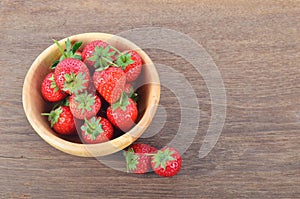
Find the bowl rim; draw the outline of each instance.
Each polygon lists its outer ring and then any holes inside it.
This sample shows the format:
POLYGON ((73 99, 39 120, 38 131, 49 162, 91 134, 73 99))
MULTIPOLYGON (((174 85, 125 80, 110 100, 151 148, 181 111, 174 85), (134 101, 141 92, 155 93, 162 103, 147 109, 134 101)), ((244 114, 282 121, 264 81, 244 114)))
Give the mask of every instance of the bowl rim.
POLYGON ((36 116, 31 112, 30 96, 27 92, 30 87, 30 81, 34 73, 33 73, 39 66, 43 58, 51 52, 57 50, 56 44, 52 44, 42 51, 34 61, 27 72, 24 80, 22 92, 22 98, 23 108, 27 119, 35 131, 42 139, 55 148, 69 154, 84 157, 95 157, 108 155, 119 151, 125 148, 135 141, 139 137, 141 136, 150 124, 156 112, 160 98, 160 80, 155 66, 150 58, 142 49, 132 42, 122 37, 115 35, 106 33, 94 32, 87 33, 83 33, 70 36, 60 40, 59 42, 63 46, 68 37, 71 41, 81 37, 97 38, 105 41, 111 39, 121 42, 130 48, 138 51, 146 65, 152 65, 151 71, 154 81, 150 83, 151 88, 149 93, 150 103, 146 108, 144 114, 136 125, 130 130, 124 134, 107 142, 94 144, 84 144, 71 142, 57 136, 39 124, 39 122, 35 120, 36 116))

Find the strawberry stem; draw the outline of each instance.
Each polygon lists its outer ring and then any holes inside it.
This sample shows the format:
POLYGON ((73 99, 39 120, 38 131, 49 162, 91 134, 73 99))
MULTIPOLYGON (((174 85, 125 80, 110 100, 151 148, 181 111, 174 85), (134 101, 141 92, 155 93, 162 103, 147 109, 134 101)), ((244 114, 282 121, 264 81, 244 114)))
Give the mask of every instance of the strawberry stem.
POLYGON ((120 97, 120 99, 111 106, 113 111, 117 109, 117 108, 121 108, 124 112, 129 104, 130 104, 128 95, 123 91, 120 97))
POLYGON ((41 113, 42 116, 49 116, 51 114, 49 113, 41 113))
POLYGON ((62 109, 61 106, 59 107, 54 110, 53 110, 49 113, 41 113, 41 115, 46 116, 48 116, 48 121, 50 121, 50 124, 52 128, 53 126, 53 125, 57 123, 61 113, 62 113, 62 109))
POLYGON ((67 57, 67 54, 66 54, 64 49, 62 47, 57 40, 53 39, 53 41, 58 47, 61 53, 66 57, 67 57))
POLYGON ((115 51, 120 55, 122 54, 118 49, 112 46, 109 47, 111 48, 115 51))
POLYGON ((110 64, 116 67, 120 67, 119 66, 108 59, 104 57, 101 58, 103 59, 109 63, 110 64))
POLYGON ((92 129, 90 130, 95 130, 95 125, 92 125, 86 118, 84 119, 86 124, 87 124, 88 128, 92 129))

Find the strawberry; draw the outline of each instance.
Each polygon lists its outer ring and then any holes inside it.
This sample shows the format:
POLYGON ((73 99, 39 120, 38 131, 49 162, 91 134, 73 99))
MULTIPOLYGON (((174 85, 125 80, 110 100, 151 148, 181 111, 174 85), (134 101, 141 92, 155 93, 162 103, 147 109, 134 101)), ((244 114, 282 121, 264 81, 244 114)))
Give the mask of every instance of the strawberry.
POLYGON ((59 107, 53 110, 49 113, 42 113, 43 116, 48 116, 48 121, 50 121, 50 124, 53 129, 58 133, 64 135, 68 135, 73 134, 76 132, 76 128, 73 116, 68 106, 59 106, 59 107))
POLYGON ((99 97, 94 93, 95 94, 90 94, 86 91, 81 93, 71 95, 69 100, 70 108, 71 111, 75 118, 76 117, 78 119, 82 119, 86 118, 88 119, 96 115, 99 110, 100 110, 101 106, 101 101, 99 97))
MULTIPOLYGON (((82 55, 82 60, 89 66, 94 66, 96 62, 96 60, 91 60, 89 59, 95 55, 95 52, 98 48, 99 55, 100 57, 102 50, 107 49, 105 48, 109 46, 109 44, 101 40, 95 40, 86 45, 82 52, 81 57, 82 55)), ((112 55, 112 54, 109 56, 108 54, 107 57, 113 56, 112 55)), ((107 48, 108 50, 109 52, 109 48, 107 48)), ((96 65, 95 68, 97 67, 96 65)), ((108 53, 107 51, 106 53, 108 53)))
POLYGON ((82 139, 83 139, 85 143, 92 144, 104 142, 109 141, 113 136, 114 131, 112 126, 108 120, 104 118, 100 117, 93 117, 89 119, 90 120, 85 119, 85 122, 81 127, 82 132, 81 130, 82 139))
POLYGON ((54 80, 54 73, 52 72, 48 74, 47 74, 42 83, 41 92, 44 99, 50 102, 57 102, 65 98, 67 95, 66 93, 59 89, 55 81, 54 80))
POLYGON ((182 159, 179 152, 174 148, 168 147, 164 147, 163 149, 159 150, 156 154, 152 156, 151 165, 155 173, 163 177, 170 177, 176 175, 180 170, 182 162, 182 159))
POLYGON ((53 39, 53 40, 59 49, 62 55, 60 56, 59 60, 54 61, 51 67, 50 68, 54 70, 58 63, 66 58, 74 58, 80 60, 81 60, 81 54, 78 50, 80 47, 82 43, 81 41, 79 42, 74 43, 73 47, 69 38, 65 41, 65 45, 66 47, 64 50, 63 48, 59 43, 59 42, 53 39))
POLYGON ((126 76, 124 72, 119 68, 114 67, 110 67, 104 70, 100 71, 96 70, 93 76, 94 86, 95 84, 96 89, 99 93, 107 102, 111 104, 117 101, 120 97, 124 88, 124 86, 126 82, 126 76))
POLYGON ((90 77, 89 71, 86 65, 81 61, 77 59, 73 58, 66 58, 57 64, 57 65, 54 72, 54 78, 59 88, 69 94, 80 92, 87 88, 89 83, 90 77))
POLYGON ((123 93, 119 101, 115 103, 108 107, 107 112, 107 117, 113 125, 117 127, 124 132, 127 131, 134 125, 138 115, 138 110, 135 102, 124 93, 123 93))
POLYGON ((140 143, 138 143, 130 146, 127 151, 124 151, 123 154, 125 157, 126 162, 126 166, 127 172, 138 173, 136 174, 141 174, 145 173, 149 171, 151 167, 151 162, 150 164, 151 158, 148 154, 156 153, 157 149, 149 145, 140 143))
POLYGON ((124 52, 117 58, 116 64, 122 68, 126 74, 127 83, 128 82, 132 82, 137 79, 137 78, 141 72, 142 68, 142 60, 138 53, 136 51, 132 50, 129 50, 124 52))

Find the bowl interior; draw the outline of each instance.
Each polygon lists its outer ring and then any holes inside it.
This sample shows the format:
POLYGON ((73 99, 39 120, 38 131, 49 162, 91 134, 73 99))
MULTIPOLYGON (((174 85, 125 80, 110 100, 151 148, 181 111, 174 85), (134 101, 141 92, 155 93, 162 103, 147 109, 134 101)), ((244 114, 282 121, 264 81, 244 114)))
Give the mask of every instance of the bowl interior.
MULTIPOLYGON (((112 45, 121 51, 132 49, 136 50, 143 60, 143 67, 142 72, 136 83, 138 89, 139 99, 138 104, 139 116, 137 124, 129 131, 124 134, 117 134, 117 137, 110 141, 104 143, 94 144, 82 144, 78 136, 68 137, 70 136, 60 136, 51 129, 46 117, 40 115, 43 112, 48 112, 51 110, 52 104, 45 102, 40 91, 43 78, 51 71, 49 68, 54 60, 58 59, 60 55, 59 49, 53 44, 41 53, 36 59, 30 68, 25 78, 23 89, 23 104, 25 113, 30 123, 36 132, 47 142, 54 147, 60 150, 73 155, 89 157, 108 155, 123 149, 128 146, 138 138, 144 132, 151 122, 159 102, 160 94, 160 87, 159 78, 156 69, 151 60, 146 53, 133 43, 121 37, 109 34, 99 33, 85 33, 83 34, 75 35, 68 38, 72 41, 70 42, 82 41, 83 43, 81 49, 90 42, 94 40, 100 39, 112 45)), ((66 38, 58 42, 64 47, 66 38)))

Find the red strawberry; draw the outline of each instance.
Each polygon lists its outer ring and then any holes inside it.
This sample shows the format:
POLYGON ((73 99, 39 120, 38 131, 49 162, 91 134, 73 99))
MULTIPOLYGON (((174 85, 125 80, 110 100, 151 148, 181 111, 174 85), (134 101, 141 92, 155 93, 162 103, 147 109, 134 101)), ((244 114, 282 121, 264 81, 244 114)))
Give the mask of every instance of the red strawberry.
POLYGON ((55 69, 54 74, 54 78, 59 88, 69 94, 71 94, 83 91, 87 87, 89 83, 90 77, 89 71, 86 65, 81 61, 77 59, 71 58, 67 58, 58 63, 58 64, 55 69))
POLYGON ((94 75, 93 76, 94 86, 95 84, 96 89, 99 93, 105 100, 111 104, 117 101, 120 97, 124 88, 124 86, 126 82, 126 76, 124 72, 119 68, 114 67, 110 67, 106 69, 101 71, 95 71, 94 75))
POLYGON ((90 60, 90 58, 94 55, 95 51, 95 50, 96 47, 101 48, 99 47, 106 48, 108 45, 109 47, 109 44, 103 41, 99 40, 95 40, 86 45, 82 52, 81 57, 82 55, 82 60, 89 66, 94 66, 95 62, 95 60, 90 60))
POLYGON ((117 59, 116 64, 122 68, 126 74, 126 76, 127 82, 131 82, 137 79, 137 78, 141 72, 142 68, 142 60, 138 53, 136 51, 132 50, 128 50, 128 51, 122 53, 122 55, 117 59))
POLYGON ((157 149, 149 145, 140 143, 138 143, 130 146, 127 151, 124 151, 123 155, 125 156, 127 173, 128 172, 137 173, 137 174, 141 174, 145 173, 149 171, 151 167, 151 158, 148 154, 156 153, 157 149))
POLYGON ((90 94, 86 91, 81 93, 71 95, 69 101, 70 109, 73 115, 78 119, 82 119, 86 118, 88 119, 96 115, 100 109, 101 107, 101 101, 99 97, 94 93, 95 94, 90 94))
POLYGON ((54 73, 52 72, 48 74, 47 74, 42 83, 41 91, 43 96, 45 100, 52 102, 57 102, 65 98, 67 95, 66 93, 59 89, 55 81, 54 80, 54 73))
POLYGON ((50 68, 52 69, 56 69, 55 68, 59 62, 67 58, 74 58, 80 60, 81 60, 81 54, 78 50, 80 47, 82 43, 81 41, 79 42, 77 42, 72 45, 70 39, 69 41, 69 37, 65 42, 65 49, 61 46, 59 42, 53 39, 58 48, 61 53, 59 60, 55 60, 50 68))
POLYGON ((155 173, 163 177, 170 177, 176 175, 180 170, 182 162, 182 159, 179 152, 174 148, 166 147, 162 148, 164 149, 159 150, 156 154, 152 156, 151 165, 155 173))
POLYGON ((127 131, 134 125, 138 115, 138 110, 135 102, 125 94, 123 93, 119 101, 112 105, 108 107, 107 112, 107 117, 113 125, 117 127, 124 132, 127 131))
POLYGON ((67 135, 72 134, 76 132, 76 128, 73 116, 68 106, 59 106, 59 107, 49 113, 41 113, 43 114, 41 115, 48 116, 48 121, 50 121, 50 124, 53 129, 58 133, 60 134, 67 135))
POLYGON ((89 120, 85 119, 85 123, 81 127, 82 133, 81 131, 82 139, 83 139, 85 143, 92 144, 104 142, 109 141, 113 136, 114 131, 112 126, 108 120, 104 118, 100 117, 93 117, 89 120))

